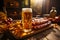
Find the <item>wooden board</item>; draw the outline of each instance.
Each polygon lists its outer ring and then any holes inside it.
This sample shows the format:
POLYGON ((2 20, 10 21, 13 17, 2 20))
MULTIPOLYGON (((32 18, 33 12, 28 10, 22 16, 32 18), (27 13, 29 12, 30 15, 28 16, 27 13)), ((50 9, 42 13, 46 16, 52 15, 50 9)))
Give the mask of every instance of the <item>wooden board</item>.
POLYGON ((39 33, 46 30, 50 28, 52 28, 52 26, 50 24, 49 26, 36 31, 36 30, 33 31, 29 34, 28 32, 27 35, 23 36, 21 36, 21 39, 27 38, 39 33))
POLYGON ((19 33, 16 35, 13 34, 13 36, 17 39, 25 39, 33 36, 46 30, 50 28, 52 28, 52 26, 50 25, 46 27, 38 30, 34 30, 30 32, 26 33, 24 32, 20 32, 20 35, 19 33))

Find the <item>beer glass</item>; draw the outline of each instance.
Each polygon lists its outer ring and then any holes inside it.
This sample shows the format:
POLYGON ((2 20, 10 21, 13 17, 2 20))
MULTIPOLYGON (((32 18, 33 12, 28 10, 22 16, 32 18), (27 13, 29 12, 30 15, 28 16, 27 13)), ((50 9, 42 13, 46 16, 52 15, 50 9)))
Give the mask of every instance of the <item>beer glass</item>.
POLYGON ((31 31, 32 27, 32 9, 30 8, 22 8, 22 20, 23 30, 24 32, 28 32, 31 31))

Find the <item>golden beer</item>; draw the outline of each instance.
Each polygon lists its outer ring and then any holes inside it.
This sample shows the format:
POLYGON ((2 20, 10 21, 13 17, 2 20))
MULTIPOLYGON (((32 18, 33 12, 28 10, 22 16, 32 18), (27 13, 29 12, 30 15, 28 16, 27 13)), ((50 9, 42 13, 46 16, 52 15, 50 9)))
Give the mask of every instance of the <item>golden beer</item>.
POLYGON ((32 9, 30 8, 22 8, 22 20, 23 28, 24 32, 27 32, 31 31, 32 25, 32 9))

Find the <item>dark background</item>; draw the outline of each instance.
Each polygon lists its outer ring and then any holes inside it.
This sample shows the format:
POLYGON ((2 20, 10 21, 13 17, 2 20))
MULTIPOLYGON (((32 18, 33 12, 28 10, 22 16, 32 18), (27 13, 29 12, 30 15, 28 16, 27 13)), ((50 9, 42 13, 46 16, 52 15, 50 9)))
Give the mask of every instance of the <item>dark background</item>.
POLYGON ((45 3, 49 0, 45 0, 45 2, 43 2, 43 5, 42 10, 43 8, 42 12, 43 14, 47 13, 48 10, 48 14, 49 13, 52 7, 56 7, 57 13, 57 15, 60 15, 60 0, 50 0, 50 4, 49 2, 48 6, 46 6, 47 4, 45 3), (47 9, 47 10, 46 11, 46 9, 47 9))
MULTIPOLYGON (((13 19, 21 19, 21 12, 23 7, 30 7, 30 0, 28 1, 29 5, 26 6, 23 2, 24 2, 24 0, 5 0, 5 1, 4 0, 0 0, 0 11, 3 11, 3 8, 5 6, 6 7, 7 13, 8 14, 8 17, 12 17, 13 19), (10 2, 18 1, 19 4, 19 7, 18 8, 10 7, 8 3, 10 2), (14 17, 14 16, 12 16, 10 15, 11 13, 14 14, 14 13, 12 13, 12 12, 16 11, 17 12, 17 16, 14 17), (18 16, 18 15, 20 15, 18 16), (20 14, 19 14, 20 13, 20 14)), ((50 10, 51 10, 51 8, 53 6, 56 7, 56 10, 57 10, 57 15, 60 15, 60 0, 45 0, 45 2, 43 2, 43 6, 42 6, 42 14, 49 13, 50 10), (47 3, 47 1, 49 1, 49 4, 46 4, 47 3), (46 5, 48 5, 47 7, 46 5)))
POLYGON ((58 16, 60 13, 60 0, 51 0, 51 6, 55 6, 56 8, 58 16))
POLYGON ((3 11, 4 1, 5 0, 0 0, 0 11, 3 11))

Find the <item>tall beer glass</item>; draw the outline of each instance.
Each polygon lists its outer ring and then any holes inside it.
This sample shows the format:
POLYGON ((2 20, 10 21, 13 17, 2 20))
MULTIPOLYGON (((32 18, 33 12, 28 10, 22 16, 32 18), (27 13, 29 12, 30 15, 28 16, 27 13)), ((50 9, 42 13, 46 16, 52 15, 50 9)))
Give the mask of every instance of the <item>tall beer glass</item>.
POLYGON ((30 8, 22 8, 22 20, 23 28, 24 32, 28 32, 31 31, 32 27, 32 9, 30 8))

